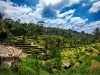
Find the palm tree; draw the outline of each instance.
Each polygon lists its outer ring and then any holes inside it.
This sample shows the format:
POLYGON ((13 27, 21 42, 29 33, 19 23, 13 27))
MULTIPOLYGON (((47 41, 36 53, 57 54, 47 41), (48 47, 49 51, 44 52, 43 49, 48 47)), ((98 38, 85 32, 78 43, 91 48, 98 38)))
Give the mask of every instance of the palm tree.
POLYGON ((99 39, 100 37, 100 28, 96 28, 93 32, 94 37, 95 41, 99 39))
POLYGON ((100 28, 96 28, 93 33, 94 33, 95 36, 99 36, 100 34, 100 28))

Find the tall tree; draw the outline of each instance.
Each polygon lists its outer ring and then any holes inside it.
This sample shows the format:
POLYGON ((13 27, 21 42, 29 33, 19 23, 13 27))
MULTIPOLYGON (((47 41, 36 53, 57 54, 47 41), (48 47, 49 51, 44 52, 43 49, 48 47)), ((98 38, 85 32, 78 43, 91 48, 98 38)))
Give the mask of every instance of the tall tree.
POLYGON ((93 33, 94 37, 94 39, 95 41, 100 39, 100 28, 96 28, 93 33))

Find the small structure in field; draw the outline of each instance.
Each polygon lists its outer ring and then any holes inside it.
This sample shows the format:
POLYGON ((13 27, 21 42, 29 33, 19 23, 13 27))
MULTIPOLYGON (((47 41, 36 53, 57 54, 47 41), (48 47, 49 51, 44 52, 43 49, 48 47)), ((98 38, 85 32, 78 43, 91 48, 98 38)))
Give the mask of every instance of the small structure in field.
POLYGON ((8 46, 0 45, 0 65, 1 65, 5 67, 11 67, 12 66, 12 62, 13 63, 17 60, 21 58, 24 58, 28 55, 21 50, 13 47, 12 46, 8 46))
POLYGON ((63 62, 63 67, 66 69, 70 67, 72 65, 68 62, 63 62))
POLYGON ((40 26, 46 27, 46 23, 43 21, 39 21, 36 23, 40 26))

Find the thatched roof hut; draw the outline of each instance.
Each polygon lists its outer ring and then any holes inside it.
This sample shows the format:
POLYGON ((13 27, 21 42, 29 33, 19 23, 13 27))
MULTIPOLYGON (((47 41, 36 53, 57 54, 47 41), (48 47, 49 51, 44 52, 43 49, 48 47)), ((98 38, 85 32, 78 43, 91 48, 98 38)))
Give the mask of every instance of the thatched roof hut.
POLYGON ((16 47, 8 46, 0 45, 0 65, 3 65, 4 67, 8 67, 12 66, 12 62, 14 62, 18 59, 14 59, 16 58, 20 59, 18 58, 24 58, 28 55, 25 53, 20 49, 14 48, 16 47))
POLYGON ((14 48, 16 47, 8 46, 0 45, 0 57, 5 57, 3 58, 10 57, 16 57, 23 58, 27 56, 26 52, 25 54, 21 49, 14 48))

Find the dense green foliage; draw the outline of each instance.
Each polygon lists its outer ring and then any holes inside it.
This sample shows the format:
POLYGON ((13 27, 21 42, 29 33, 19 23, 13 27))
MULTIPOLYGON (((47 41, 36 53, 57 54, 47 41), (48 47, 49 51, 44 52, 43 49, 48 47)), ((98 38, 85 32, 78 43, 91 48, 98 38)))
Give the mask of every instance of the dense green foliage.
POLYGON ((25 24, 27 23, 20 23, 20 20, 16 21, 14 21, 11 19, 7 18, 3 19, 3 15, 1 13, 0 16, 0 40, 4 40, 6 38, 10 36, 12 39, 12 36, 32 36, 34 35, 36 39, 38 35, 56 35, 65 37, 66 40, 67 38, 67 44, 68 42, 71 46, 75 47, 76 45, 79 46, 83 44, 88 44, 98 42, 100 42, 100 30, 98 27, 95 31, 94 29, 93 35, 87 34, 86 34, 82 31, 81 33, 76 31, 71 30, 69 29, 70 30, 55 28, 45 27, 42 25, 37 25, 33 23, 25 24), (83 41, 86 40, 88 41, 83 41))

